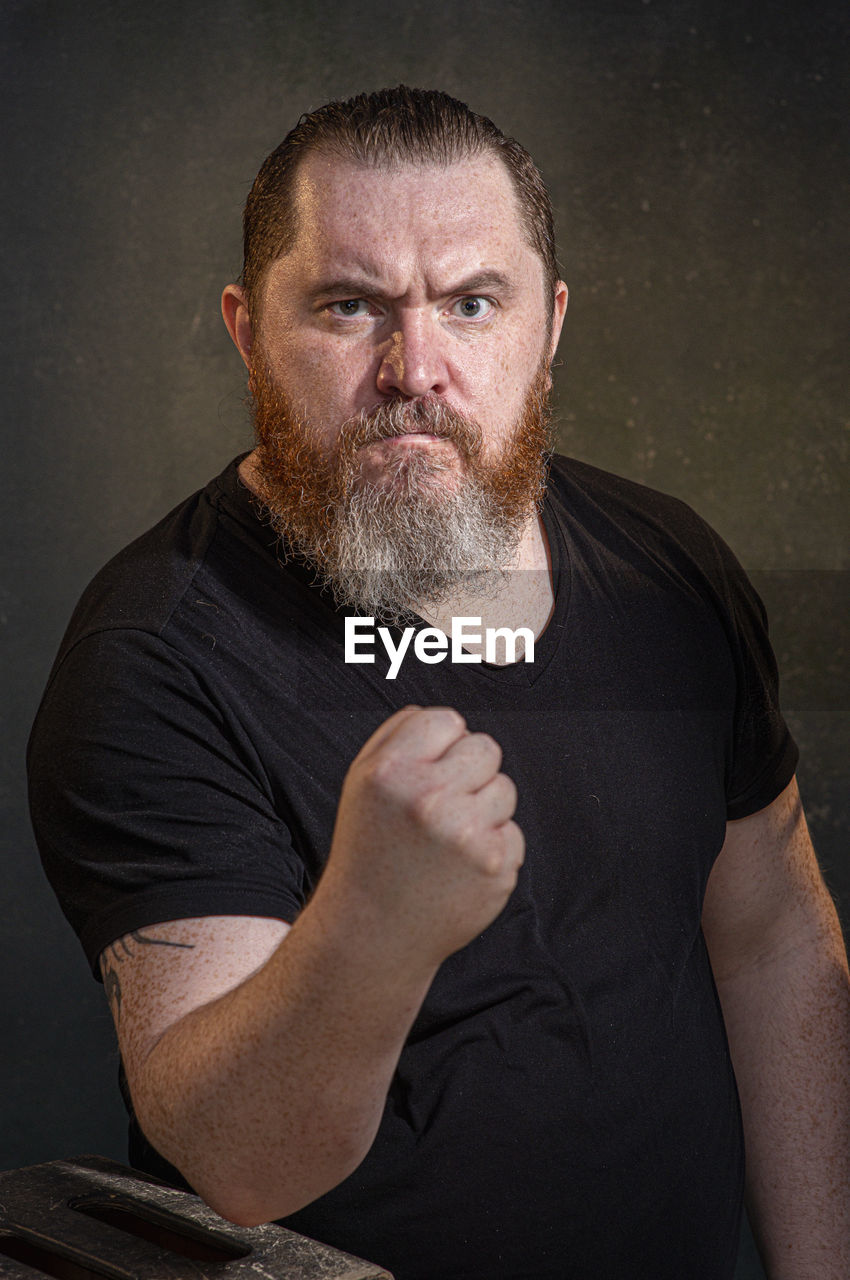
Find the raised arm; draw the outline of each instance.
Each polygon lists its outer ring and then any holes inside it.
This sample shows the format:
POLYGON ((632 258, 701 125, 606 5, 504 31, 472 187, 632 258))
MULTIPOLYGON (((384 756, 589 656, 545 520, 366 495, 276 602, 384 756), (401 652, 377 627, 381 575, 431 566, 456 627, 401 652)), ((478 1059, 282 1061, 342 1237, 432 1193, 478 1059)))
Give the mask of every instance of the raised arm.
POLYGON ((356 1168, 374 1140, 390 1081, 407 1034, 440 963, 495 920, 513 889, 525 844, 513 818, 516 788, 500 771, 501 751, 488 735, 468 733, 461 717, 451 709, 407 707, 378 728, 352 764, 343 786, 328 865, 311 900, 291 928, 279 921, 219 917, 154 926, 112 945, 101 959, 137 1117, 149 1140, 220 1214, 246 1226, 288 1215, 333 1187, 356 1168))
POLYGON ((741 1098, 746 1142, 748 1208, 770 1280, 845 1280, 850 1273, 850 979, 840 926, 810 841, 795 781, 767 809, 728 825, 726 842, 711 875, 702 920, 726 1023, 741 1098))

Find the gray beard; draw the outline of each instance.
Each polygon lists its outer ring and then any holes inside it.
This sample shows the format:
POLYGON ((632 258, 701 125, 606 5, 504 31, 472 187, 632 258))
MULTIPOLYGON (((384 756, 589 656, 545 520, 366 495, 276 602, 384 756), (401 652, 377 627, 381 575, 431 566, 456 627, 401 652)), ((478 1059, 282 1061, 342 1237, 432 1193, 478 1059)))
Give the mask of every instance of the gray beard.
POLYGON ((356 416, 342 426, 332 452, 322 448, 310 423, 297 416, 281 388, 275 385, 259 353, 250 373, 257 439, 256 492, 281 540, 284 554, 295 554, 314 568, 340 606, 395 624, 458 596, 491 599, 501 590, 532 514, 542 505, 549 452, 548 361, 542 361, 529 387, 522 410, 498 457, 484 458, 481 427, 435 398, 390 401, 356 416), (444 451, 406 447, 385 458, 377 481, 363 475, 363 449, 382 440, 418 430, 453 441, 458 456, 448 461, 444 451))
POLYGON ((489 491, 472 477, 462 477, 450 491, 439 483, 438 473, 446 468, 418 452, 404 459, 392 477, 385 476, 380 487, 366 483, 354 488, 336 510, 333 527, 321 546, 299 548, 319 568, 337 603, 390 624, 406 623, 412 615, 460 593, 484 600, 496 596, 513 561, 530 512, 507 516, 492 500, 489 491))

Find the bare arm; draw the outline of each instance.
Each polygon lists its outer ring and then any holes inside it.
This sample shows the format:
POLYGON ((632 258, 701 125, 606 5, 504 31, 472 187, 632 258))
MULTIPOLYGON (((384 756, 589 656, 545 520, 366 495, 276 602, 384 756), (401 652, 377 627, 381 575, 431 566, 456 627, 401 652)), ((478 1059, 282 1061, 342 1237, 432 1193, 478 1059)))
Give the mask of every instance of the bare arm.
POLYGON ((742 1103, 746 1143, 748 1208, 770 1280, 845 1280, 850 1273, 850 979, 844 945, 834 906, 822 879, 808 833, 795 781, 765 810, 728 825, 726 842, 712 873, 705 902, 703 925, 721 1000, 742 1103))
POLYGON ((142 949, 131 935, 111 951, 132 953, 122 959, 107 951, 102 960, 114 1003, 120 981, 119 1041, 137 1116, 147 1137, 218 1212, 246 1226, 287 1214, 316 1198, 354 1170, 371 1144, 398 1054, 433 974, 424 970, 418 983, 401 971, 397 958, 382 952, 379 930, 364 939, 347 919, 324 922, 314 900, 291 930, 281 922, 236 918, 185 920, 145 929, 141 935, 174 945, 142 949), (238 974, 241 958, 259 945, 265 932, 269 957, 252 973, 212 998, 221 981, 238 974), (190 1005, 172 1022, 172 1013, 190 1005))
POLYGON ((310 902, 290 930, 281 922, 212 917, 151 927, 107 950, 102 957, 135 1110, 149 1140, 217 1211, 246 1226, 287 1215, 336 1185, 360 1163, 373 1141, 403 1042, 441 961, 479 933, 498 915, 512 890, 523 854, 522 834, 511 820, 517 797, 512 783, 498 772, 502 754, 487 735, 468 734, 460 716, 447 709, 406 708, 392 717, 372 736, 349 770, 341 798, 328 866, 310 902))

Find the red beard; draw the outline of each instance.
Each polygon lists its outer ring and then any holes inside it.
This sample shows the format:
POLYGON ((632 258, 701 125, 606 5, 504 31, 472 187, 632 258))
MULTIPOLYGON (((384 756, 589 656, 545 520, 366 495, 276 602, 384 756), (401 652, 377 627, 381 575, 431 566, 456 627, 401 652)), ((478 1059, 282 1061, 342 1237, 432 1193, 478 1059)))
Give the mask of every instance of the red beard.
MULTIPOLYGON (((459 454, 459 491, 475 490, 485 502, 495 524, 508 530, 523 527, 534 509, 539 509, 545 488, 547 459, 551 448, 548 362, 542 362, 529 388, 517 423, 496 456, 485 457, 481 427, 432 396, 415 401, 393 400, 345 421, 332 448, 318 444, 316 431, 294 411, 283 389, 272 381, 259 350, 250 377, 257 444, 256 467, 259 495, 276 529, 294 551, 322 572, 334 562, 339 538, 344 535, 344 513, 353 496, 369 487, 378 495, 376 506, 384 511, 415 500, 437 508, 451 486, 439 480, 449 468, 444 459, 429 457, 430 449, 399 449, 382 482, 371 486, 361 476, 361 450, 371 443, 411 432, 426 432, 453 442, 459 454)), ((429 546, 421 547, 422 559, 429 557, 429 546)))

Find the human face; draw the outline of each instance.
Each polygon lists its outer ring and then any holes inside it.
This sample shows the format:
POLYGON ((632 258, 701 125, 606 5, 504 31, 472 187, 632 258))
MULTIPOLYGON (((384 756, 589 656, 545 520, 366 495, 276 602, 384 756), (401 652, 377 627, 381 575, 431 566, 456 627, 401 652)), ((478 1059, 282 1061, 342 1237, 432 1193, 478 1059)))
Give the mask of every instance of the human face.
MULTIPOLYGON (((270 381, 284 390, 290 404, 314 425, 320 445, 332 452, 342 424, 391 400, 435 398, 481 427, 483 458, 495 456, 507 443, 539 366, 555 350, 567 294, 561 285, 555 299, 547 298, 542 261, 526 241, 509 175, 499 159, 489 154, 444 167, 407 165, 381 171, 317 152, 304 159, 295 185, 298 226, 295 247, 271 266, 264 282, 257 333, 249 332, 245 315, 237 316, 237 290, 232 289, 231 329, 247 362, 260 360, 270 381)), ((375 483, 398 466, 400 452, 427 451, 441 467, 447 486, 464 461, 454 442, 417 430, 364 446, 361 459, 362 479, 375 483)))

